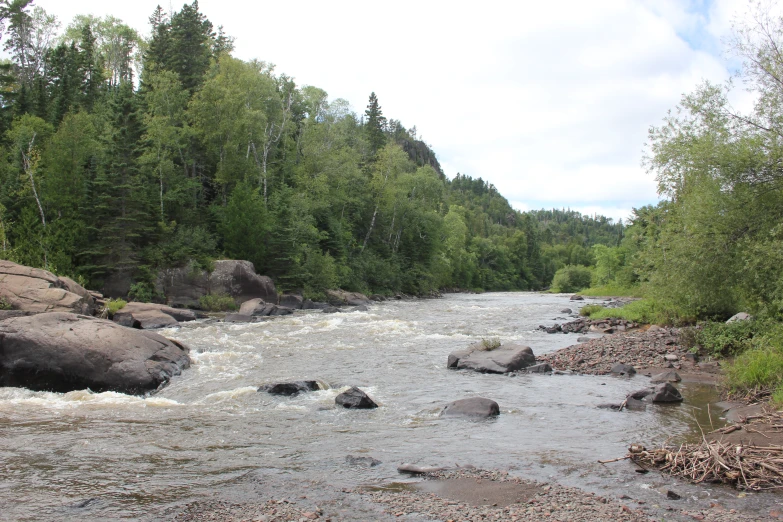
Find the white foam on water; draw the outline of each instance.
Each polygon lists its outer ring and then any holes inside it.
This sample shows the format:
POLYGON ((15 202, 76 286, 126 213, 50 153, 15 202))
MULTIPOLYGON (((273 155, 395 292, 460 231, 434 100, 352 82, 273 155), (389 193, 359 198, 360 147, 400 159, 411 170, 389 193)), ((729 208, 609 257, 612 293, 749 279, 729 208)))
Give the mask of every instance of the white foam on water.
POLYGON ((245 396, 257 394, 258 392, 256 387, 252 386, 245 386, 239 388, 212 393, 208 395, 201 400, 195 402, 194 404, 214 404, 229 401, 233 401, 245 396))
POLYGON ((110 409, 120 405, 145 408, 150 407, 169 407, 182 406, 177 401, 156 396, 147 397, 123 394, 116 392, 107 392, 95 393, 88 390, 78 390, 65 393, 38 392, 17 388, 0 388, 0 408, 9 407, 13 408, 29 406, 52 409, 73 409, 83 407, 106 407, 110 409))

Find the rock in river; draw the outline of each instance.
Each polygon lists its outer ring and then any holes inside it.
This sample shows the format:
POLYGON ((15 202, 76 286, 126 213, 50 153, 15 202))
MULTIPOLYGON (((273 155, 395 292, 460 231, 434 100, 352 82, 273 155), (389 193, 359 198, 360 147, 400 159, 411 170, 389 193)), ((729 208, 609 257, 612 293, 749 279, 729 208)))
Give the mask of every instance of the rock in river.
POLYGON ((363 391, 356 387, 351 387, 350 389, 338 395, 335 399, 335 404, 351 409, 366 409, 377 408, 377 404, 363 391))
POLYGON ((655 403, 682 402, 683 398, 679 391, 671 384, 667 382, 657 385, 654 389, 653 393, 646 398, 655 403))
POLYGON ((460 416, 485 418, 499 415, 499 408, 498 403, 490 399, 477 397, 457 400, 445 406, 441 412, 441 416, 460 416))
POLYGON ((293 396, 303 392, 316 391, 320 390, 320 387, 317 381, 309 380, 311 381, 297 381, 264 385, 258 388, 258 392, 266 392, 270 394, 276 395, 293 396))
POLYGON ((611 373, 616 375, 625 376, 632 376, 636 374, 636 370, 633 366, 622 363, 618 363, 611 367, 611 373))
POLYGON ((11 305, 12 309, 33 312, 68 312, 92 315, 95 305, 92 295, 86 290, 69 278, 61 278, 45 270, 24 266, 5 260, 0 260, 0 297, 11 305))
POLYGON ((164 305, 152 303, 148 303, 130 302, 114 314, 113 318, 114 322, 127 327, 143 329, 150 329, 177 326, 180 321, 191 321, 196 319, 200 316, 192 310, 174 308, 164 305))
POLYGON ((88 388, 95 392, 112 391, 133 394, 140 394, 158 389, 191 364, 187 347, 154 333, 127 328, 110 321, 69 313, 45 313, 26 317, 11 318, 0 322, 0 386, 15 386, 44 391, 65 392, 88 388))
POLYGON ((447 364, 448 368, 467 369, 485 373, 506 373, 520 370, 536 364, 535 355, 530 347, 514 344, 501 345, 497 348, 489 350, 484 347, 482 343, 475 343, 467 348, 449 354, 447 364))

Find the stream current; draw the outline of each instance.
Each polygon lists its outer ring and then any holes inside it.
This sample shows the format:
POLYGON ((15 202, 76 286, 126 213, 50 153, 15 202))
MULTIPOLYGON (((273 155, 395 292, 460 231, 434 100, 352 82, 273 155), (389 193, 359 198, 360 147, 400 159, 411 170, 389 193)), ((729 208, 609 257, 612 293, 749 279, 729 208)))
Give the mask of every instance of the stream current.
MULTIPOLYGON (((310 311, 249 325, 199 321, 159 332, 181 341, 190 346, 193 365, 158 394, 148 397, 81 391, 59 394, 0 387, 0 517, 4 520, 111 519, 157 520, 173 509, 235 484, 250 472, 292 481, 316 479, 341 488, 401 481, 395 467, 402 462, 440 466, 457 464, 503 469, 526 478, 552 480, 609 496, 630 492, 655 499, 659 489, 673 482, 654 473, 640 477, 626 461, 602 466, 596 460, 622 457, 631 443, 660 444, 663 440, 699 437, 699 425, 710 427, 704 406, 717 398, 703 387, 682 385, 686 403, 674 407, 653 406, 642 412, 618 412, 595 408, 600 403, 621 401, 628 392, 645 386, 650 379, 570 375, 523 375, 514 377, 447 370, 447 354, 486 337, 528 345, 539 355, 576 343, 576 334, 546 334, 536 327, 568 319, 559 310, 579 307, 566 296, 529 293, 491 293, 479 295, 453 294, 437 300, 392 301, 371 306, 368 312, 329 314, 310 311), (441 407, 450 401, 478 395, 499 402, 500 417, 482 422, 438 418, 441 407), (260 384, 316 378, 329 388, 295 397, 279 397, 255 391, 260 384), (381 407, 364 412, 334 406, 334 398, 347 384, 361 386, 381 407), (384 463, 370 469, 346 464, 348 455, 373 457, 384 463)), ((705 494, 703 487, 676 485, 691 496, 737 498, 727 489, 705 494)))

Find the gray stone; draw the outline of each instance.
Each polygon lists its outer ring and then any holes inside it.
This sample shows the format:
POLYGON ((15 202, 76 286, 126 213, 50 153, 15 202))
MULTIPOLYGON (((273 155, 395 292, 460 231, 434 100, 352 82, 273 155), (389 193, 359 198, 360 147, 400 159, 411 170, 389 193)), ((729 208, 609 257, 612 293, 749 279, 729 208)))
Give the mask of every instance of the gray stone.
POLYGON ((314 302, 306 298, 303 302, 302 309, 307 310, 321 310, 331 306, 326 303, 320 302, 314 302))
POLYGON ((377 405, 365 392, 354 386, 348 390, 338 395, 335 399, 336 404, 349 409, 368 409, 377 408, 377 405))
POLYGON ((322 309, 323 314, 324 313, 328 313, 329 314, 334 313, 338 313, 342 312, 339 308, 332 306, 328 306, 322 309))
POLYGON ((655 384, 659 383, 672 382, 679 382, 682 380, 678 373, 674 371, 668 371, 657 374, 651 377, 651 383, 655 384))
POLYGON ((675 354, 670 353, 665 355, 664 356, 664 360, 668 362, 675 362, 679 360, 679 356, 675 354))
POLYGON ((751 320, 754 318, 752 316, 744 312, 741 312, 736 314, 730 318, 726 321, 727 324, 739 321, 746 321, 751 320))
POLYGON ((126 328, 111 321, 69 313, 44 313, 25 317, 11 318, 0 322, 0 386, 18 386, 37 390, 64 392, 89 388, 94 392, 110 391, 138 394, 156 390, 190 365, 187 346, 154 333, 126 328))
POLYGON ((567 308, 560 310, 560 313, 565 314, 571 314, 573 313, 572 309, 568 308, 567 308))
POLYGON ((633 366, 622 363, 617 363, 610 370, 612 374, 632 376, 636 374, 636 370, 633 366))
POLYGON ((582 296, 578 295, 572 295, 570 298, 571 301, 581 301, 585 299, 582 296))
POLYGON ((130 302, 113 315, 113 320, 121 325, 134 328, 148 329, 176 326, 181 322, 196 320, 200 315, 192 310, 174 308, 164 305, 153 303, 148 303, 130 302))
POLYGON ((348 465, 355 466, 370 468, 371 467, 375 467, 383 463, 382 462, 372 457, 368 456, 364 456, 358 457, 351 455, 347 455, 345 460, 348 465))
POLYGON ((225 315, 224 322, 233 323, 251 323, 259 321, 256 317, 248 315, 237 313, 231 313, 225 315))
POLYGON ((486 373, 506 373, 520 370, 536 364, 535 357, 530 347, 514 344, 503 345, 492 350, 482 350, 482 343, 477 343, 464 350, 460 350, 450 354, 447 363, 448 368, 465 369, 486 373))
POLYGON ((264 385, 258 388, 258 392, 266 392, 275 395, 294 396, 304 392, 315 391, 321 390, 317 381, 309 380, 311 381, 298 381, 270 384, 264 385))
POLYGON ((525 368, 525 371, 532 373, 548 373, 553 371, 553 368, 547 363, 536 364, 525 368))
POLYGON ((582 336, 581 336, 577 338, 577 342, 581 343, 588 342, 592 339, 590 337, 582 336))
POLYGON ((679 402, 683 401, 683 398, 679 391, 671 383, 663 383, 656 386, 652 394, 647 397, 647 399, 654 403, 662 403, 679 402))
POLYGON ((283 294, 279 299, 279 305, 293 310, 302 309, 304 300, 301 295, 287 294, 283 294))
POLYGON ((293 314, 293 310, 290 308, 268 303, 259 298, 255 298, 242 303, 238 314, 254 317, 276 316, 293 314))
POLYGON ((341 290, 327 290, 326 293, 328 303, 333 306, 342 306, 346 305, 351 306, 368 305, 372 301, 363 294, 355 292, 349 292, 341 290))
POLYGON ((629 393, 628 397, 638 400, 643 399, 650 395, 654 392, 654 388, 645 388, 629 393))
POLYGON ((496 401, 485 398, 468 398, 458 400, 448 404, 441 410, 441 416, 458 416, 482 418, 492 417, 499 415, 499 407, 496 401))

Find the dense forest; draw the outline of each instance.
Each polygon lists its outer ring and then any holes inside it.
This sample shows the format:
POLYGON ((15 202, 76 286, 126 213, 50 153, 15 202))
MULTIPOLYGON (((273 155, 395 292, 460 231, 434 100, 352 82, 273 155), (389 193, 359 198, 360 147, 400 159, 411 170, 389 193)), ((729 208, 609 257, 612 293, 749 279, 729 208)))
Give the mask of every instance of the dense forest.
POLYGON ((0 4, 3 47, 10 59, 0 64, 0 257, 67 275, 109 295, 154 301, 156 275, 161 268, 190 265, 208 269, 217 257, 252 260, 258 272, 272 276, 280 289, 315 295, 334 287, 378 293, 398 291, 420 294, 443 288, 502 290, 545 288, 557 270, 567 265, 592 265, 594 244, 616 246, 623 237, 623 224, 568 211, 517 212, 490 182, 462 174, 447 180, 432 149, 399 121, 384 116, 378 97, 371 93, 364 113, 355 114, 344 99, 332 99, 320 88, 298 84, 263 61, 242 61, 232 56, 233 40, 200 12, 197 0, 170 14, 159 7, 151 14, 148 38, 114 17, 79 16, 66 26, 29 0, 6 0, 0 4))

